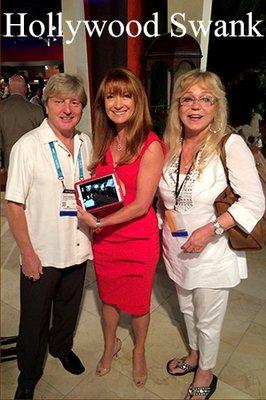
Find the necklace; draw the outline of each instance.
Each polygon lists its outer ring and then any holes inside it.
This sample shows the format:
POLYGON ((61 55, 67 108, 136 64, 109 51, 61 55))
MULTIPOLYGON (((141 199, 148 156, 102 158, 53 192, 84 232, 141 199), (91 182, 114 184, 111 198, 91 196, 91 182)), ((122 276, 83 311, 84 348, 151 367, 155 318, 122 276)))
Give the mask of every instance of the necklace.
POLYGON ((193 146, 192 148, 186 148, 187 151, 184 151, 184 141, 182 141, 182 146, 181 157, 180 162, 182 162, 182 168, 187 172, 193 163, 195 159, 195 157, 198 152, 198 147, 193 146), (190 158, 188 159, 185 158, 184 153, 186 153, 186 155, 190 155, 190 158), (192 154, 192 158, 191 156, 192 154))
POLYGON ((193 156, 190 160, 186 161, 182 153, 183 168, 185 168, 183 169, 187 171, 191 165, 194 160, 195 156, 194 154, 193 156))
POLYGON ((117 151, 120 151, 118 152, 122 151, 123 148, 121 142, 119 142, 116 138, 116 144, 115 142, 117 151))
POLYGON ((124 147, 121 140, 120 142, 116 136, 115 141, 115 146, 117 151, 120 152, 124 149, 124 147))

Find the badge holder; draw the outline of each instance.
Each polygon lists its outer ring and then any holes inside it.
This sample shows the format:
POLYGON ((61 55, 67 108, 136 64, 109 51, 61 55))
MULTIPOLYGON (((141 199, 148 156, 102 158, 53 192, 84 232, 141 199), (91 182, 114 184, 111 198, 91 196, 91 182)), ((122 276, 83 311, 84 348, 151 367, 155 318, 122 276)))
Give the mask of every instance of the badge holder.
POLYGON ((178 212, 174 210, 166 210, 165 213, 165 217, 170 230, 173 237, 187 238, 188 237, 188 233, 185 227, 181 213, 178 212))
MULTIPOLYGON (((49 144, 54 163, 59 181, 61 181, 63 190, 61 198, 60 208, 59 212, 59 216, 77 216, 77 206, 76 202, 75 191, 71 189, 66 189, 64 182, 64 178, 58 157, 54 142, 52 140, 49 144)), ((84 179, 83 165, 81 151, 79 148, 78 157, 79 175, 79 179, 84 179)))
POLYGON ((74 190, 66 189, 64 189, 62 193, 61 200, 60 211, 59 215, 62 216, 77 216, 77 207, 75 194, 74 190))
MULTIPOLYGON (((188 237, 188 233, 182 217, 182 214, 174 209, 172 210, 165 210, 165 217, 172 235, 174 237, 182 238, 186 238, 188 237)), ((179 157, 176 182, 175 193, 175 207, 177 206, 178 202, 178 198, 180 194, 185 183, 189 177, 193 164, 193 162, 190 166, 189 170, 188 170, 184 179, 180 186, 179 187, 180 169, 182 151, 182 148, 179 155, 179 157)), ((199 152, 199 151, 195 154, 195 159, 197 159, 199 152)))

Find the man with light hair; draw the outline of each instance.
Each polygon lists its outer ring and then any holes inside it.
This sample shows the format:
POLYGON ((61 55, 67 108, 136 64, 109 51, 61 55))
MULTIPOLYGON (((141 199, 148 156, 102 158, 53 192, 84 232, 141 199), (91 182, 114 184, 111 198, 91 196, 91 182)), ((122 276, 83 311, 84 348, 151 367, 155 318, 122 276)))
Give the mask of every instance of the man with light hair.
POLYGON ((7 171, 9 163, 9 157, 11 149, 14 144, 22 135, 40 125, 45 117, 41 107, 30 103, 26 98, 27 87, 24 78, 20 75, 12 75, 9 80, 9 89, 10 95, 7 99, 0 101, 0 142, 2 157, 2 167, 7 171))
POLYGON ((43 372, 43 366, 48 344, 49 342, 49 353, 60 360, 64 368, 72 374, 81 374, 85 369, 78 357, 72 350, 74 333, 76 326, 83 289, 87 260, 92 258, 89 229, 78 223, 74 190, 74 182, 90 176, 87 166, 90 162, 92 146, 90 139, 87 135, 76 130, 76 126, 80 121, 87 99, 82 82, 78 77, 65 74, 57 74, 49 79, 45 92, 44 101, 48 117, 44 120, 40 126, 26 134, 16 142, 11 152, 6 194, 6 213, 10 227, 20 250, 21 273, 20 278, 20 323, 17 347, 18 365, 20 372, 15 399, 33 399, 34 389, 43 372))

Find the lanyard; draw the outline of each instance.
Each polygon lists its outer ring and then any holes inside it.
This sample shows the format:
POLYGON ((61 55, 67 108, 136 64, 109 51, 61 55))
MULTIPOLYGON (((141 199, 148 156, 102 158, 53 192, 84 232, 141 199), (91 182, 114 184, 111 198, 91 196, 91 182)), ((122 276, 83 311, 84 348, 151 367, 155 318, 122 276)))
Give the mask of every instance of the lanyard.
MULTIPOLYGON (((58 157, 57 152, 55 147, 54 142, 49 142, 50 149, 52 154, 55 166, 57 172, 58 178, 62 183, 64 190, 66 189, 65 185, 64 184, 64 178, 61 167, 58 157)), ((79 174, 79 178, 80 180, 84 179, 83 163, 82 160, 81 151, 79 148, 78 156, 79 174)))
MULTIPOLYGON (((178 198, 185 183, 188 179, 193 165, 193 162, 188 170, 185 177, 182 183, 178 189, 179 184, 180 170, 181 161, 182 151, 182 149, 179 156, 177 171, 177 176, 175 190, 175 197, 176 199, 174 208, 176 208, 178 203, 178 198)), ((195 156, 195 158, 196 160, 199 152, 200 151, 198 151, 195 156)))
POLYGON ((79 148, 78 157, 79 173, 79 180, 83 180, 84 178, 83 164, 82 159, 81 151, 79 148))

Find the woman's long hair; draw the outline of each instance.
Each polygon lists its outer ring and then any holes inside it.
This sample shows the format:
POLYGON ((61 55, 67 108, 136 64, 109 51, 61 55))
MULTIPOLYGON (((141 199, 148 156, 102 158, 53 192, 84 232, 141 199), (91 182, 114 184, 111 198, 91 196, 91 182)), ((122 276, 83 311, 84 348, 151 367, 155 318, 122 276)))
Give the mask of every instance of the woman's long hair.
POLYGON ((214 108, 215 106, 215 114, 210 129, 200 145, 202 152, 199 164, 199 171, 201 171, 204 165, 204 161, 214 153, 220 154, 220 144, 221 139, 229 130, 227 123, 228 115, 228 108, 223 85, 219 77, 215 74, 211 72, 203 72, 199 70, 192 70, 182 75, 176 80, 171 101, 171 105, 167 121, 166 128, 164 135, 164 140, 168 150, 168 162, 172 162, 180 155, 182 139, 184 135, 182 123, 179 116, 180 99, 193 85, 198 84, 206 88, 215 99, 214 108))
POLYGON ((135 105, 135 109, 126 126, 126 148, 125 153, 119 164, 127 163, 138 155, 143 144, 152 126, 148 105, 147 97, 140 81, 131 71, 125 68, 116 68, 107 73, 107 74, 101 83, 97 93, 93 108, 93 139, 94 151, 92 164, 89 168, 93 170, 99 163, 104 163, 106 152, 113 139, 117 134, 116 126, 108 117, 105 110, 105 99, 108 94, 117 95, 122 95, 126 92, 134 98, 135 105))

